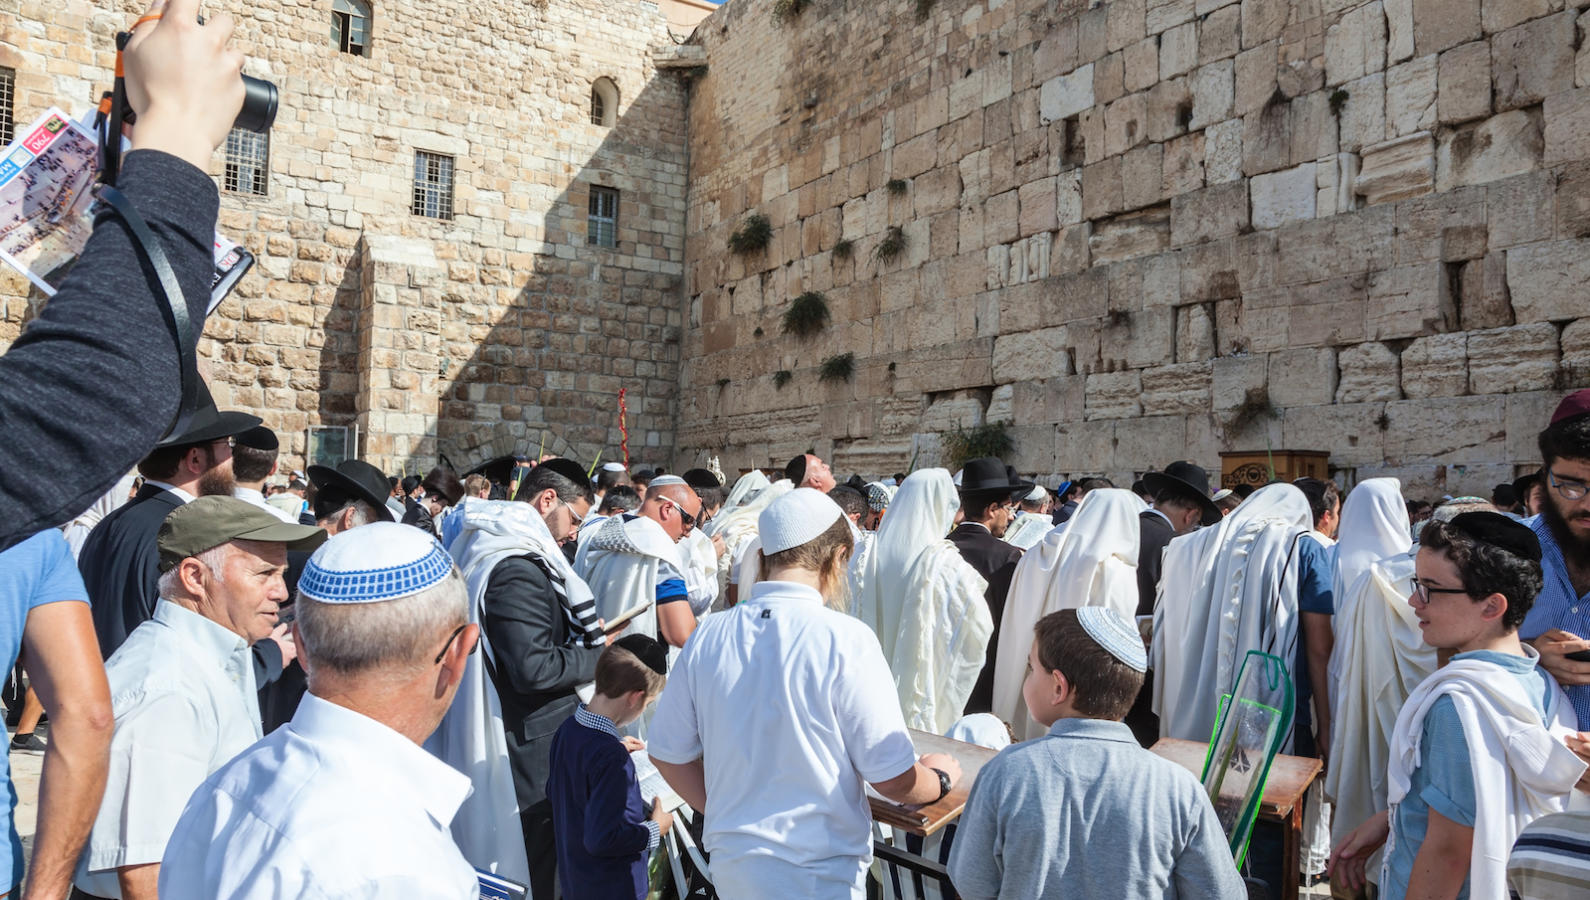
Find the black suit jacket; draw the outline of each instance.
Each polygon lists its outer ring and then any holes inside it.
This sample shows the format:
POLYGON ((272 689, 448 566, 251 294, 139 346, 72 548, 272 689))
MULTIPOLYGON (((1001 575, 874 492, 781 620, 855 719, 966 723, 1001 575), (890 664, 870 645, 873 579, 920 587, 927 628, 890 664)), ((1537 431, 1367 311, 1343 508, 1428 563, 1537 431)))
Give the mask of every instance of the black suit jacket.
POLYGON ((1017 547, 993 536, 986 527, 972 523, 962 523, 951 532, 948 539, 955 545, 963 557, 989 584, 985 596, 994 625, 989 642, 984 666, 966 704, 965 710, 967 714, 991 711, 994 661, 999 639, 1002 615, 1014 571, 1023 551, 1017 547))
MULTIPOLYGON (((107 660, 139 624, 152 617, 158 597, 159 561, 156 540, 160 526, 169 513, 183 504, 180 497, 161 487, 145 484, 132 501, 109 514, 91 531, 80 554, 79 565, 91 604, 91 613, 102 655, 107 660)), ((281 653, 274 641, 262 641, 253 646, 256 681, 263 686, 281 675, 281 653)))
POLYGON ((518 802, 521 811, 545 799, 552 739, 558 728, 579 704, 574 688, 592 680, 601 648, 569 647, 570 625, 547 574, 528 557, 514 557, 499 562, 491 573, 483 598, 482 625, 491 649, 493 665, 488 667, 499 695, 518 802))
POLYGON ((1175 535, 1172 526, 1162 515, 1150 510, 1145 510, 1140 515, 1140 544, 1137 577, 1139 593, 1138 615, 1153 615, 1157 590, 1162 572, 1162 558, 1164 549, 1175 535))

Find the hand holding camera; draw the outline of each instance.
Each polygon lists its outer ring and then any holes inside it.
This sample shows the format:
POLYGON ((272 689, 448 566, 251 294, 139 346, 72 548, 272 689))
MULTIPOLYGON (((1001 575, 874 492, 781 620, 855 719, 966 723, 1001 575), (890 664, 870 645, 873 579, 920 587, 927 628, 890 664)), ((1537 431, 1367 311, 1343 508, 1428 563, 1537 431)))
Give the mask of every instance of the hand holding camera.
POLYGON ((199 0, 154 0, 143 22, 134 29, 123 56, 128 103, 138 114, 131 138, 134 149, 159 149, 207 170, 214 150, 224 142, 244 103, 245 87, 241 72, 245 56, 237 49, 227 47, 235 27, 231 16, 222 15, 199 24, 199 0))

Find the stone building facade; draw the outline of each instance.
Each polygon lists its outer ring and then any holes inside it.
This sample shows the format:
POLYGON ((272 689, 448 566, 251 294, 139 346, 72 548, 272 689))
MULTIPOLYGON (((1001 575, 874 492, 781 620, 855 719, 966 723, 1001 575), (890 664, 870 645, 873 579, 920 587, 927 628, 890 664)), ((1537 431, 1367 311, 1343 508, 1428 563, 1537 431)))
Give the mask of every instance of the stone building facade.
MULTIPOLYGON (((683 82, 657 68, 658 57, 678 52, 657 3, 644 0, 370 2, 362 53, 345 52, 332 31, 333 0, 229 0, 205 4, 210 15, 229 11, 238 21, 238 42, 250 58, 246 71, 279 84, 282 108, 270 137, 265 196, 223 190, 220 227, 258 255, 258 265, 208 321, 201 350, 219 404, 258 413, 283 436, 285 464, 302 466, 311 426, 358 426, 359 454, 393 473, 423 471, 442 453, 460 469, 500 453, 544 449, 586 460, 619 447, 617 393, 627 387, 631 452, 638 461, 662 462, 672 452, 681 320, 686 159, 683 82), (417 150, 451 159, 451 219, 412 214, 417 150), (587 244, 591 187, 618 189, 614 248, 587 244), (592 89, 598 79, 608 79, 606 124, 592 123, 592 89)), ((113 66, 113 35, 147 7, 144 0, 0 0, 0 65, 14 72, 13 110, 20 127, 53 103, 79 115, 97 102, 113 66)), ((0 346, 13 339, 41 299, 9 271, 0 277, 0 346)), ((214 175, 226 179, 226 154, 216 154, 214 175)))
POLYGON ((1185 455, 1215 470, 1221 450, 1326 449, 1343 481, 1394 473, 1416 494, 1483 493, 1535 461, 1534 438, 1564 390, 1590 384, 1590 49, 1580 3, 1545 0, 1002 0, 864 3, 817 0, 787 22, 773 16, 773 0, 733 0, 695 32, 710 66, 693 90, 680 449, 767 464, 814 446, 842 471, 886 472, 938 460, 945 431, 1008 420, 1018 470, 1051 476, 1102 473, 1120 480, 1185 455), (815 338, 783 334, 782 314, 802 292, 825 294, 832 322, 815 338), (765 251, 730 253, 726 240, 755 213, 768 217, 773 235, 765 251), (851 378, 822 381, 823 361, 853 353, 851 378))
MULTIPOLYGON (((460 467, 506 451, 616 455, 618 389, 628 388, 632 456, 683 468, 717 454, 730 471, 816 449, 842 470, 876 474, 941 461, 946 432, 1006 421, 1020 471, 1048 477, 1101 473, 1121 480, 1181 456, 1216 469, 1221 450, 1325 449, 1343 481, 1396 473, 1414 494, 1483 492, 1534 461, 1533 437, 1562 391, 1590 384, 1590 130, 1590 48, 1579 0, 811 0, 785 19, 776 0, 733 0, 712 13, 681 47, 652 0, 373 2, 364 54, 345 53, 326 36, 339 0, 228 0, 253 72, 282 85, 265 196, 223 193, 222 229, 243 238, 261 262, 208 323, 202 349, 221 403, 257 412, 285 435, 289 465, 301 462, 312 426, 358 426, 361 455, 393 471, 425 469, 441 454, 460 467), (453 160, 452 219, 410 213, 417 152, 453 160), (592 187, 617 189, 615 248, 588 244, 592 187), (800 294, 821 295, 829 321, 811 337, 784 334, 783 316, 800 294), (771 226, 766 247, 733 253, 727 243, 757 215, 771 226), (592 89, 603 77, 604 120, 592 124, 592 89)), ((14 114, 25 122, 52 102, 81 113, 108 81, 112 34, 143 9, 140 0, 0 0, 0 67, 15 71, 14 114)), ((10 274, 0 275, 0 346, 12 339, 40 301, 10 274)))

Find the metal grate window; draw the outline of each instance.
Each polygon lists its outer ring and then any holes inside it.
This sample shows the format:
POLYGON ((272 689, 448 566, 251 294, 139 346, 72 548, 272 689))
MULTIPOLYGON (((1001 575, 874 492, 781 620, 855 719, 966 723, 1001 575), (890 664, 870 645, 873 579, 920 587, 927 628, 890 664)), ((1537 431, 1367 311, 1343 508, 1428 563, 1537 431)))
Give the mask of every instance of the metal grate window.
POLYGON ((594 186, 590 189, 588 227, 588 244, 611 248, 616 246, 616 225, 619 201, 619 190, 594 186))
POLYGON ((225 146, 225 168, 223 186, 228 191, 266 197, 269 166, 269 148, 268 135, 234 128, 228 135, 225 146))
POLYGON ((8 145, 14 138, 14 121, 13 117, 15 78, 15 69, 0 67, 0 146, 8 145))
POLYGON ((448 156, 426 151, 417 151, 415 161, 412 214, 441 219, 451 219, 453 215, 454 158, 448 156))
POLYGON ((369 27, 371 15, 370 7, 359 0, 333 0, 333 7, 331 27, 331 39, 341 52, 364 56, 368 47, 369 27))
POLYGON ((605 102, 600 92, 597 88, 593 87, 591 98, 591 123, 597 125, 606 125, 605 112, 605 102))

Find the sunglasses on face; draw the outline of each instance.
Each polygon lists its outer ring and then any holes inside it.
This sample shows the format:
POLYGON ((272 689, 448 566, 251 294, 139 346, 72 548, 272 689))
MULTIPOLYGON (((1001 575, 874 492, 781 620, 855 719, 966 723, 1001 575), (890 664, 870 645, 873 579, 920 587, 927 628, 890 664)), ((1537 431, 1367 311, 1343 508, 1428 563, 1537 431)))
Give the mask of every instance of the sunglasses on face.
POLYGON ((665 496, 658 496, 659 500, 675 508, 678 512, 684 525, 686 530, 694 528, 696 524, 696 517, 684 509, 680 504, 665 496))

